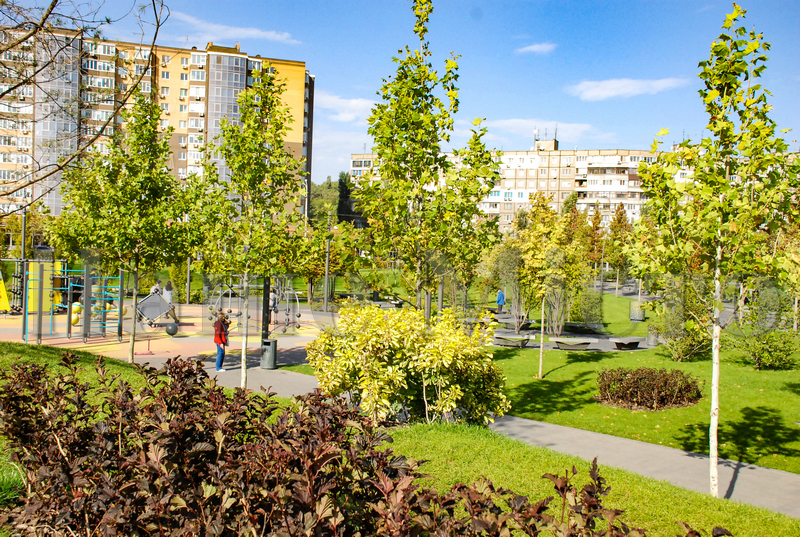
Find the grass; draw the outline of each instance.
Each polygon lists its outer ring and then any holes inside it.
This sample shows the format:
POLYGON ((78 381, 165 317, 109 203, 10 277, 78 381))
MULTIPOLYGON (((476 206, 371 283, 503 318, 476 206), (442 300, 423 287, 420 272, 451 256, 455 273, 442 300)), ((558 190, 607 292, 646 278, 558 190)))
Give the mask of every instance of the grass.
MULTIPOLYGON (((512 404, 512 415, 703 453, 708 451, 711 367, 711 360, 683 363, 674 362, 660 349, 637 351, 600 352, 544 351, 544 380, 537 379, 539 355, 538 349, 495 348, 495 358, 507 376, 506 393, 512 404), (597 393, 596 378, 598 370, 618 367, 647 367, 680 369, 704 381, 703 398, 699 404, 692 407, 652 412, 635 412, 601 405, 591 397, 597 393)), ((736 352, 723 352, 720 379, 720 406, 719 451, 721 457, 800 474, 800 427, 796 422, 800 413, 800 384, 796 371, 755 371, 752 366, 743 363, 736 352)))
MULTIPOLYGON (((424 483, 442 492, 458 482, 471 483, 484 476, 495 484, 529 496, 535 500, 554 495, 552 483, 540 477, 545 473, 562 473, 573 465, 580 471, 576 482, 581 486, 588 481, 589 463, 578 458, 560 454, 547 449, 530 446, 495 433, 485 428, 460 425, 433 424, 399 428, 392 431, 395 452, 426 461, 421 470, 430 476, 424 483)), ((800 535, 800 521, 762 509, 730 501, 715 498, 621 470, 601 466, 601 473, 613 487, 606 506, 626 510, 622 520, 628 524, 645 529, 650 536, 672 537, 682 531, 676 521, 684 521, 697 530, 709 531, 715 526, 725 527, 737 536, 800 535)))

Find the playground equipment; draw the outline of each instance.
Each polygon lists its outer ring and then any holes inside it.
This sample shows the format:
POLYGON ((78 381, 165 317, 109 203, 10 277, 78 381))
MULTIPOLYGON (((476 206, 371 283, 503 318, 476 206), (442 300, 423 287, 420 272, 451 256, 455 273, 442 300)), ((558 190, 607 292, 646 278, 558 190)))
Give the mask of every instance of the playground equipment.
POLYGON ((165 300, 163 296, 157 293, 151 293, 137 303, 137 321, 147 324, 152 327, 161 318, 172 314, 174 319, 174 307, 165 300))
POLYGON ((276 314, 273 331, 280 328, 283 334, 290 328, 299 328, 300 324, 299 299, 298 292, 294 290, 291 284, 292 278, 289 276, 275 276, 276 284, 274 288, 276 299, 274 304, 270 304, 271 311, 276 314), (282 312, 284 317, 280 322, 278 318, 282 312))

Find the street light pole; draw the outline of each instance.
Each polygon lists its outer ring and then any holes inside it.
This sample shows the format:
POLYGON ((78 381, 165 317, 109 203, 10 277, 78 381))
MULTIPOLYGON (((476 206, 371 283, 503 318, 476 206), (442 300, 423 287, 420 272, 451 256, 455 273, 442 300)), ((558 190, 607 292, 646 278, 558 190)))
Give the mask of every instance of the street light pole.
MULTIPOLYGON (((324 311, 327 312, 328 310, 329 282, 329 269, 330 247, 330 238, 328 237, 326 241, 326 255, 325 270, 324 293, 324 311)), ((328 223, 327 230, 330 234, 330 223, 331 213, 332 212, 328 211, 328 223)))

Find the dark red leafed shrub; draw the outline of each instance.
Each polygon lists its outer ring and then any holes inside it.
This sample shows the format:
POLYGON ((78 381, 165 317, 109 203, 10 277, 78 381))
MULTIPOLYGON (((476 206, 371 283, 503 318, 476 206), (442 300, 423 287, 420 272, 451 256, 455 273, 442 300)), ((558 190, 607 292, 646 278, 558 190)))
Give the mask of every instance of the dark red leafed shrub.
POLYGON ((698 402, 702 396, 699 381, 683 371, 651 368, 618 368, 600 371, 597 378, 599 394, 594 398, 601 402, 634 410, 641 409, 655 410, 692 405, 698 402))
POLYGON ((473 486, 457 485, 444 495, 417 485, 418 465, 384 447, 392 438, 341 399, 329 399, 317 393, 298 399, 294 408, 280 408, 268 395, 238 390, 230 398, 206 374, 199 362, 169 361, 163 370, 140 369, 147 386, 137 393, 126 383, 110 376, 99 362, 100 384, 96 389, 80 382, 70 354, 64 357, 70 373, 52 376, 40 365, 18 365, 0 375, 0 426, 12 449, 11 458, 24 469, 27 487, 17 506, 3 513, 0 521, 18 535, 261 536, 348 536, 503 535, 632 536, 645 535, 617 520, 622 511, 605 508, 602 501, 610 489, 593 464, 589 483, 580 489, 572 484, 576 471, 560 476, 544 475, 554 483, 556 496, 534 502, 482 480, 473 486))

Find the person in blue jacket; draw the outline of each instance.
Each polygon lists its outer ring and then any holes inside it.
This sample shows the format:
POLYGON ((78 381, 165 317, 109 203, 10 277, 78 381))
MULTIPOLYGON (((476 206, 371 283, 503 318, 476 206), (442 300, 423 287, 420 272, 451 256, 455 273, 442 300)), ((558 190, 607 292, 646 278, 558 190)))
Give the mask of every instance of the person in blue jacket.
POLYGON ((498 314, 502 313, 503 307, 505 303, 505 296, 501 288, 498 290, 497 301, 497 307, 498 305, 497 312, 498 314))

